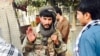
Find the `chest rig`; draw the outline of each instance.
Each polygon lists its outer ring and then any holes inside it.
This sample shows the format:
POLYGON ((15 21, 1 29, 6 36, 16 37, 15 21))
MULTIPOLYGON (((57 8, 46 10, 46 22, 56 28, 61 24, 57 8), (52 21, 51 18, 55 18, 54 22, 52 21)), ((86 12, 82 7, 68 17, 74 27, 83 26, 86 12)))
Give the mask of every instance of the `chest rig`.
POLYGON ((33 52, 34 50, 34 55, 37 56, 56 56, 56 54, 54 53, 56 53, 54 48, 55 48, 54 44, 51 39, 50 37, 44 37, 39 33, 38 33, 35 41, 34 44, 33 49, 34 47, 33 52))

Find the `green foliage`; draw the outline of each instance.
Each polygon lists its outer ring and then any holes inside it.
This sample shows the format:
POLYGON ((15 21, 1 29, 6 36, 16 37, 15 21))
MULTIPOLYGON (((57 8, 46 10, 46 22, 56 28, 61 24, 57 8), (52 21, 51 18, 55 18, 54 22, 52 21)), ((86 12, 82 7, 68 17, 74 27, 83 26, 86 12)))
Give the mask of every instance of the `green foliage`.
POLYGON ((31 5, 35 7, 40 7, 46 4, 46 0, 14 0, 14 3, 18 6, 31 5))
POLYGON ((14 2, 16 5, 17 6, 22 6, 27 5, 28 0, 14 0, 14 2))
POLYGON ((29 3, 29 5, 31 5, 35 7, 40 7, 46 4, 46 1, 42 0, 33 0, 35 1, 30 0, 29 3))

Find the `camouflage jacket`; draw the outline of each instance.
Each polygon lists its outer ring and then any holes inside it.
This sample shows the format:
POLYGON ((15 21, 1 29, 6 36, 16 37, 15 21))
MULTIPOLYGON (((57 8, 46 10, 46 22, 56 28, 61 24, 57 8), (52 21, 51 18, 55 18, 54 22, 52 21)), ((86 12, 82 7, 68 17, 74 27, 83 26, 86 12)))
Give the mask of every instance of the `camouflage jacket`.
POLYGON ((57 54, 64 52, 67 50, 66 44, 62 41, 62 37, 60 33, 56 28, 56 31, 52 34, 57 34, 58 38, 60 42, 60 43, 59 47, 56 47, 52 41, 50 37, 45 41, 43 41, 43 39, 44 37, 39 33, 40 29, 39 30, 40 26, 39 25, 35 28, 36 30, 37 36, 35 41, 33 42, 35 43, 30 43, 27 39, 27 38, 26 36, 23 42, 22 49, 23 47, 23 52, 26 53, 25 56, 57 56, 57 54), (47 45, 44 44, 48 43, 47 44, 47 45))

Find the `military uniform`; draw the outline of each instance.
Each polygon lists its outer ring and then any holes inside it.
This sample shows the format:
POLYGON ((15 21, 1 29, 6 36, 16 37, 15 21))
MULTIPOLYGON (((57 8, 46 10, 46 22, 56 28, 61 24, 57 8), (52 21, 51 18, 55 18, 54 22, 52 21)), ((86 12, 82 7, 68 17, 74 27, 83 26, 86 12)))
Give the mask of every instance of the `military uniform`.
POLYGON ((25 38, 22 46, 24 54, 25 52, 26 54, 24 55, 29 56, 57 56, 57 54, 61 53, 66 51, 67 47, 66 49, 66 45, 62 40, 62 38, 60 33, 56 28, 56 31, 52 34, 56 34, 58 37, 60 44, 58 47, 56 47, 50 37, 49 36, 47 40, 45 36, 44 38, 39 31, 40 31, 39 27, 40 29, 40 25, 39 25, 34 29, 36 29, 36 33, 37 35, 36 40, 32 43, 30 43, 27 38, 28 37, 25 38))

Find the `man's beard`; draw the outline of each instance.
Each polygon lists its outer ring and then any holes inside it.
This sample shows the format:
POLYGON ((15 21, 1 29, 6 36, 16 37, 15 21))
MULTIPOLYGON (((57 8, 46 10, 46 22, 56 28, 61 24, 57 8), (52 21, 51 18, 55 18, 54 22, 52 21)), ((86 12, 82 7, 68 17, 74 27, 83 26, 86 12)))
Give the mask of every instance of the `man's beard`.
POLYGON ((44 30, 49 30, 51 28, 52 24, 51 25, 47 24, 44 24, 49 26, 49 28, 45 28, 41 23, 41 27, 42 26, 44 30))
POLYGON ((49 37, 55 32, 55 28, 53 24, 49 25, 49 28, 45 28, 41 23, 40 29, 40 33, 45 37, 49 37))

